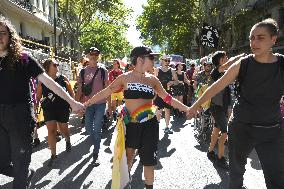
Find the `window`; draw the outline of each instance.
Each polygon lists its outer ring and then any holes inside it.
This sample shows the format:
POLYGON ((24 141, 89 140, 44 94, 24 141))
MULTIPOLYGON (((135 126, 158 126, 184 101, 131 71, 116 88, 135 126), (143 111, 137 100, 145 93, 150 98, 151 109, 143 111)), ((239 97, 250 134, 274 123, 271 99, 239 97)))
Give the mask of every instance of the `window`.
POLYGON ((42 0, 42 9, 44 13, 46 10, 46 0, 42 0))

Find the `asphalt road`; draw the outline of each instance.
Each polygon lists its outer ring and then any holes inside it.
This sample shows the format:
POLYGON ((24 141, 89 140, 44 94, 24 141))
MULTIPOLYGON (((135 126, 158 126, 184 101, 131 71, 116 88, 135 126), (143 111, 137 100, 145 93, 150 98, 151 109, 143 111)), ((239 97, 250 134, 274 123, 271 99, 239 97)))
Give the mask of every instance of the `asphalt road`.
MULTIPOLYGON (((71 153, 65 152, 65 139, 57 143, 57 151, 58 157, 55 164, 52 169, 48 168, 47 164, 50 154, 47 143, 47 130, 44 126, 39 129, 39 136, 41 141, 41 145, 35 149, 32 158, 31 167, 35 169, 36 173, 32 180, 31 187, 33 189, 37 188, 72 189, 86 188, 103 189, 107 189, 111 188, 112 154, 110 150, 110 146, 114 125, 111 126, 108 131, 103 134, 99 158, 102 165, 95 167, 91 164, 92 160, 92 151, 91 142, 85 131, 85 127, 82 127, 78 118, 72 115, 70 121, 70 126, 72 149, 71 153)), ((193 120, 188 120, 171 117, 171 124, 175 133, 171 135, 164 135, 163 130, 165 123, 161 119, 160 128, 160 139, 158 155, 159 159, 158 164, 155 169, 155 179, 154 188, 161 189, 224 189, 228 188, 228 172, 213 165, 206 157, 206 152, 208 148, 208 144, 204 143, 200 144, 194 136, 193 120)), ((244 184, 249 189, 266 189, 264 179, 257 155, 254 151, 249 158, 247 163, 244 184)), ((141 189, 144 187, 143 178, 143 170, 141 164, 139 164, 139 157, 137 157, 131 172, 132 176, 132 189, 141 189)), ((0 188, 7 189, 12 188, 11 178, 0 175, 0 188)))

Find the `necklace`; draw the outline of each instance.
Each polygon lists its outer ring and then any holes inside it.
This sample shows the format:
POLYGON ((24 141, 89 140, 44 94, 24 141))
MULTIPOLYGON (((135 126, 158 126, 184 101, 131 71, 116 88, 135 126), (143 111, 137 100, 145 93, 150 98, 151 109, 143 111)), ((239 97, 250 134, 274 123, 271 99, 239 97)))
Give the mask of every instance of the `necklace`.
POLYGON ((2 61, 7 57, 5 56, 0 58, 2 58, 2 60, 0 62, 0 72, 3 68, 2 67, 2 61))

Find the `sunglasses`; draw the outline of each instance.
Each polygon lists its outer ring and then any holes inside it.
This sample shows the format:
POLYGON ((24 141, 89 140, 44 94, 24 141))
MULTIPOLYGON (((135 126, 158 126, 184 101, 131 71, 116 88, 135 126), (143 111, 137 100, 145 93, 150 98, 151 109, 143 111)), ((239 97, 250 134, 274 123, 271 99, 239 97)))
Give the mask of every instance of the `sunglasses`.
POLYGON ((171 61, 167 59, 163 59, 164 60, 162 61, 169 62, 171 61))
POLYGON ((154 60, 156 58, 152 55, 146 55, 142 57, 148 57, 150 61, 151 60, 154 60))
POLYGON ((99 53, 97 52, 90 52, 90 54, 89 52, 90 56, 99 56, 99 53))

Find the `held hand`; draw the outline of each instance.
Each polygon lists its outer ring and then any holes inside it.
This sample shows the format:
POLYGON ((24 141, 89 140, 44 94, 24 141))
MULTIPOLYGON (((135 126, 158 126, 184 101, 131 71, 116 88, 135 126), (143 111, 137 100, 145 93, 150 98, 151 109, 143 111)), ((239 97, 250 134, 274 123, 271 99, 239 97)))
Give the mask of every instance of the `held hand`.
POLYGON ((189 108, 188 107, 187 116, 189 119, 195 118, 198 113, 198 109, 197 109, 192 106, 189 108))
POLYGON ((78 114, 84 114, 85 110, 85 107, 82 103, 75 101, 71 104, 72 111, 78 114))

